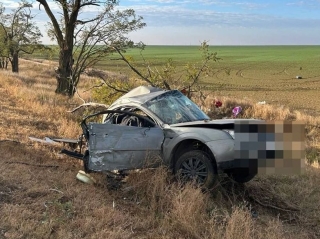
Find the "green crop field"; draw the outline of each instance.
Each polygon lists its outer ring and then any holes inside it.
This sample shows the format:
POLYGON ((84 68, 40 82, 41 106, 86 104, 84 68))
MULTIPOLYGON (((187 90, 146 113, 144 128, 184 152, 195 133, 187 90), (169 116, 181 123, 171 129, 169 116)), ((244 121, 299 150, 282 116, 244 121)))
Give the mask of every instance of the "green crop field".
MULTIPOLYGON (((320 46, 210 46, 211 52, 217 52, 217 56, 222 59, 209 65, 213 73, 205 77, 202 77, 201 82, 209 91, 214 91, 217 96, 221 95, 240 98, 241 99, 248 99, 286 106, 296 109, 302 110, 312 114, 320 115, 320 46), (296 79, 299 75, 303 79, 296 79)), ((170 57, 177 67, 177 76, 183 74, 184 68, 188 63, 201 63, 201 52, 198 46, 146 46, 146 50, 142 51, 143 58, 139 49, 130 49, 124 54, 132 59, 134 64, 141 69, 146 69, 143 66, 144 60, 154 68, 161 68, 170 57)), ((96 66, 101 69, 133 75, 129 68, 121 61, 117 55, 112 55, 96 66)))
MULTIPOLYGON (((221 59, 217 62, 211 64, 212 74, 202 78, 202 83, 206 86, 208 90, 214 91, 216 95, 235 97, 242 99, 249 98, 258 101, 265 101, 273 104, 286 106, 313 114, 320 114, 320 46, 211 46, 210 51, 217 52, 217 56, 221 59), (299 75, 303 79, 296 79, 299 75)), ((181 71, 188 62, 194 63, 201 62, 201 52, 197 46, 147 46, 143 52, 143 56, 152 66, 160 67, 165 63, 167 59, 171 58, 181 71)), ((112 60, 106 61, 100 66, 105 69, 123 71, 127 68, 120 62, 112 60)), ((125 54, 132 57, 137 65, 141 65, 143 61, 139 50, 130 50, 125 54)))

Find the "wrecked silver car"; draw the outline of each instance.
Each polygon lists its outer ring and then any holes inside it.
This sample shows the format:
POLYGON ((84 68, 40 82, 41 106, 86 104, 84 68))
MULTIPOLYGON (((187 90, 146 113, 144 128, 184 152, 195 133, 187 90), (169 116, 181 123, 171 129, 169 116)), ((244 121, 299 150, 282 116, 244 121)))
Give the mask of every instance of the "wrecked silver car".
POLYGON ((178 90, 165 91, 154 87, 141 86, 122 96, 110 106, 107 110, 87 116, 81 123, 84 138, 74 142, 85 146, 85 153, 63 150, 62 152, 70 156, 83 160, 86 172, 112 171, 123 172, 127 170, 155 167, 160 164, 164 164, 171 168, 173 172, 183 178, 197 181, 207 187, 212 186, 218 173, 226 173, 237 182, 246 182, 252 179, 257 173, 256 167, 239 167, 234 162, 234 122, 240 119, 230 119, 212 120, 194 103, 178 90), (93 122, 89 119, 99 115, 103 115, 103 122, 93 122))

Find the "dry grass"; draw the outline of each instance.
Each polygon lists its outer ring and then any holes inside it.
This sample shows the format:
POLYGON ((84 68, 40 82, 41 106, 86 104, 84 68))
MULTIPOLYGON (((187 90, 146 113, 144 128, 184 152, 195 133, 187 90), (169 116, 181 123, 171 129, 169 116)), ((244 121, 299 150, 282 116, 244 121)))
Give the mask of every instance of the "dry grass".
POLYGON ((279 107, 269 104, 259 104, 249 99, 244 100, 234 99, 226 97, 221 97, 217 98, 212 95, 210 95, 203 101, 198 100, 198 104, 202 105, 203 110, 205 110, 211 118, 215 118, 232 117, 232 110, 235 106, 239 106, 244 110, 239 114, 238 118, 251 118, 268 120, 275 121, 280 120, 295 121, 299 121, 305 125, 306 133, 306 143, 305 147, 306 149, 307 159, 310 164, 314 163, 317 164, 320 157, 320 116, 313 116, 304 114, 296 110, 292 110, 287 107, 279 107), (218 99, 222 101, 223 103, 222 107, 217 109, 214 105, 214 101, 218 99))
MULTIPOLYGON (((74 178, 83 165, 77 161, 58 154, 59 148, 35 143, 29 140, 28 136, 42 137, 49 136, 59 136, 71 138, 77 138, 80 133, 79 121, 84 113, 72 114, 66 112, 82 102, 77 97, 70 99, 54 94, 55 80, 51 70, 54 66, 28 62, 22 62, 20 75, 0 71, 0 130, 0 238, 158 238, 240 238, 244 239, 255 238, 320 238, 319 169, 308 166, 305 175, 287 177, 279 176, 258 177, 244 186, 236 185, 222 177, 219 183, 210 191, 204 191, 192 184, 183 185, 173 179, 171 173, 164 167, 132 173, 121 182, 114 179, 108 179, 102 174, 92 174, 98 183, 94 186, 81 183, 74 178)), ((273 119, 289 119, 302 120, 308 125, 306 129, 308 146, 312 146, 313 154, 307 154, 318 160, 319 133, 318 129, 319 119, 286 109, 275 108, 270 105, 256 105, 249 101, 221 98, 224 106, 218 111, 210 111, 213 117, 230 116, 232 107, 240 104, 244 109, 242 117, 273 119)), ((90 102, 90 93, 82 91, 90 87, 90 78, 80 86, 80 95, 90 102)), ((212 104, 213 97, 208 97, 206 103, 207 109, 213 109, 212 104)))

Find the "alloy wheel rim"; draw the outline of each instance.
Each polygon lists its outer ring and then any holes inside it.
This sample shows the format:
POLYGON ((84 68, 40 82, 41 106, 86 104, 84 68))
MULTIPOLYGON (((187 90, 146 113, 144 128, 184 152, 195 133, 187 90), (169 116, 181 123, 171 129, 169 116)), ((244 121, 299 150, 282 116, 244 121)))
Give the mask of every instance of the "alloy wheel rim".
POLYGON ((180 174, 182 177, 183 178, 189 180, 194 180, 198 182, 199 183, 204 183, 207 177, 208 173, 207 167, 206 165, 201 159, 192 157, 182 162, 182 163, 180 167, 180 174))

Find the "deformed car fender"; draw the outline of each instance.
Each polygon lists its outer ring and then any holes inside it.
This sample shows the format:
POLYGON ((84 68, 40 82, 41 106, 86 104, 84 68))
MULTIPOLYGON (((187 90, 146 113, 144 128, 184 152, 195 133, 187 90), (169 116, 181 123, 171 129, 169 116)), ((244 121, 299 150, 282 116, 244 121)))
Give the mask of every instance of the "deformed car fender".
POLYGON ((211 141, 205 143, 207 146, 211 151, 214 156, 217 166, 217 168, 223 171, 224 170, 230 168, 232 168, 234 161, 234 147, 235 145, 234 140, 229 138, 229 139, 211 141))
POLYGON ((211 152, 214 157, 218 156, 218 160, 227 158, 230 155, 223 157, 222 151, 215 147, 210 147, 212 143, 210 142, 217 142, 217 145, 225 143, 231 148, 231 144, 233 150, 234 143, 233 138, 226 132, 222 130, 214 129, 210 128, 198 128, 192 127, 194 128, 184 127, 172 127, 170 128, 164 129, 164 136, 165 136, 162 148, 163 156, 163 160, 165 164, 172 165, 174 159, 174 155, 177 148, 181 143, 187 140, 193 140, 198 141, 207 146, 212 152, 211 152))

